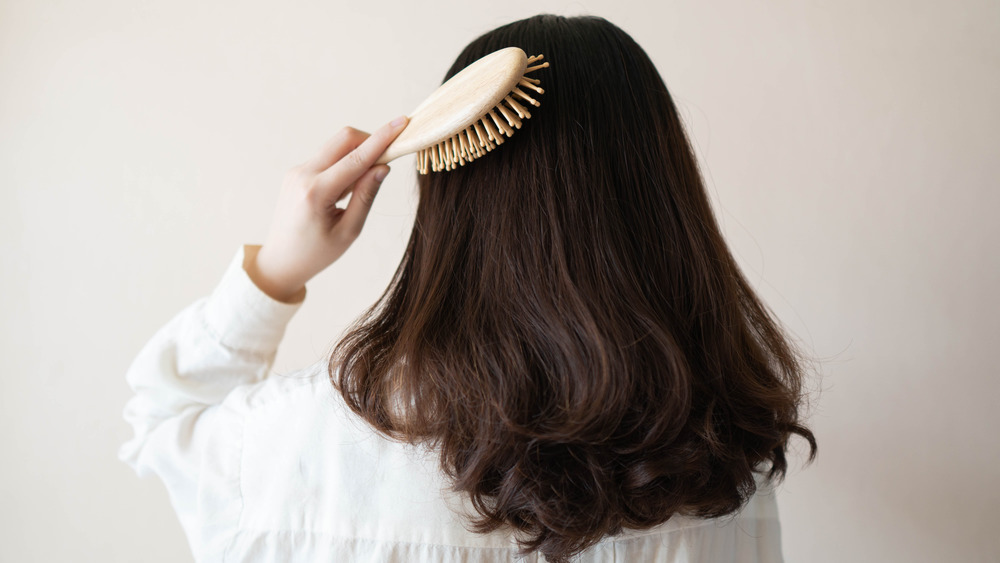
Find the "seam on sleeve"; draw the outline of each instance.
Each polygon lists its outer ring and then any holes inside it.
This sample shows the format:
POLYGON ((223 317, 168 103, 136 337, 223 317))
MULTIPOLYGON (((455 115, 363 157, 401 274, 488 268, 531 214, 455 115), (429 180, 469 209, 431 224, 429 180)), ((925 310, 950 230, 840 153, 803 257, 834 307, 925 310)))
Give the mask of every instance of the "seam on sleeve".
POLYGON ((231 533, 231 538, 223 553, 222 560, 223 563, 227 560, 239 536, 239 533, 242 528, 242 524, 245 506, 244 490, 243 483, 244 446, 246 435, 247 412, 245 409, 242 416, 239 446, 239 472, 237 478, 238 483, 239 503, 240 503, 239 512, 234 528, 231 533))
POLYGON ((216 342, 221 346, 227 350, 249 356, 255 360, 261 361, 270 364, 271 354, 254 349, 250 347, 242 347, 234 346, 227 342, 211 325, 207 320, 204 315, 199 315, 199 323, 212 338, 216 342))

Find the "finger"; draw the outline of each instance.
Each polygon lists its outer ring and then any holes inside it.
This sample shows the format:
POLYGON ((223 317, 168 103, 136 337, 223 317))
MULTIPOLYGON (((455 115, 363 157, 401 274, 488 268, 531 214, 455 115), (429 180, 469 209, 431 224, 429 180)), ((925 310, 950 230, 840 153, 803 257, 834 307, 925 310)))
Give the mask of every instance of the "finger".
POLYGON ((390 166, 382 164, 371 168, 358 179, 354 188, 353 193, 337 225, 351 238, 356 238, 360 233, 372 206, 382 181, 390 170, 390 166))
POLYGON ((316 177, 316 184, 320 190, 326 193, 327 200, 333 200, 340 196, 345 187, 356 181, 363 174, 372 167, 388 146, 405 127, 408 122, 407 116, 401 116, 395 120, 381 127, 360 144, 331 166, 316 177))
POLYGON ((317 155, 304 163, 303 167, 306 171, 317 174, 330 167, 357 147, 368 138, 370 134, 346 125, 324 143, 317 155))

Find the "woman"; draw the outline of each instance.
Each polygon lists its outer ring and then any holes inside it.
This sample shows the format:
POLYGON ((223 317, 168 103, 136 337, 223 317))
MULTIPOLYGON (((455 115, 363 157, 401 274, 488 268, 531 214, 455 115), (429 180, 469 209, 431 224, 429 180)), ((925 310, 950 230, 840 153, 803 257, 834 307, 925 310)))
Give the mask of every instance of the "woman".
POLYGON ((486 54, 511 45, 546 57, 544 102, 525 126, 495 151, 458 169, 420 177, 418 210, 408 247, 388 289, 321 362, 290 377, 266 377, 286 323, 304 300, 306 282, 338 258, 359 234, 387 167, 373 164, 406 123, 403 117, 369 135, 346 127, 315 157, 290 171, 264 245, 241 248, 214 293, 181 312, 142 351, 126 376, 136 393, 124 412, 137 434, 119 454, 140 473, 161 475, 199 561, 508 561, 512 560, 581 561, 781 561, 780 532, 771 486, 786 472, 786 447, 792 433, 804 437, 815 455, 815 438, 799 419, 803 360, 753 291, 724 244, 673 101, 649 57, 627 34, 602 18, 542 15, 503 26, 476 39, 460 54, 445 79, 486 54), (344 210, 334 205, 353 192, 344 210))

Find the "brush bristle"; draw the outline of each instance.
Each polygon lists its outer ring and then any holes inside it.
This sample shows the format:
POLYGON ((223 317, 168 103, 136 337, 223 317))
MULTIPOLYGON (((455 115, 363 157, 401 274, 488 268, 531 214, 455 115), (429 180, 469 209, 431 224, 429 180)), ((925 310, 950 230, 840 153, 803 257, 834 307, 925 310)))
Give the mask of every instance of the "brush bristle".
MULTIPOLYGON (((532 114, 525 108, 526 103, 536 107, 541 104, 520 88, 522 87, 541 94, 545 91, 538 86, 541 81, 523 75, 517 85, 501 102, 467 127, 455 135, 417 153, 417 169, 420 174, 426 174, 431 171, 452 170, 486 154, 504 142, 504 137, 510 137, 516 129, 520 129, 524 120, 529 119, 532 114)), ((528 66, 525 71, 525 75, 535 70, 549 66, 548 62, 532 66, 530 65, 542 59, 543 55, 528 57, 528 66)))

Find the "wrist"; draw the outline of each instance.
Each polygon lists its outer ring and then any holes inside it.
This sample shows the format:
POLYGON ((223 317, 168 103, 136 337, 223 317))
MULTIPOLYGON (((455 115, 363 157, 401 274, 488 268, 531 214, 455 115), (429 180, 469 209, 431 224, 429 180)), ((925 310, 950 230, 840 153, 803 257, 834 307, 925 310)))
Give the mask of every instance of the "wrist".
POLYGON ((272 265, 271 257, 261 245, 244 245, 244 256, 243 267, 253 283, 263 292, 276 301, 292 304, 299 303, 304 300, 306 289, 304 283, 281 276, 272 265))

